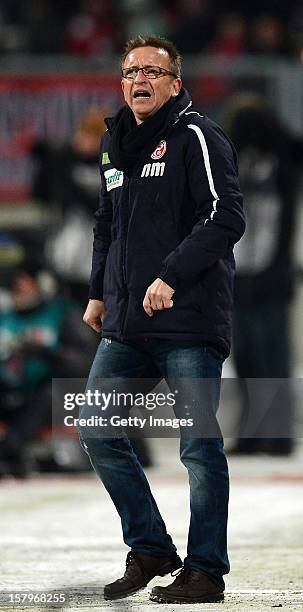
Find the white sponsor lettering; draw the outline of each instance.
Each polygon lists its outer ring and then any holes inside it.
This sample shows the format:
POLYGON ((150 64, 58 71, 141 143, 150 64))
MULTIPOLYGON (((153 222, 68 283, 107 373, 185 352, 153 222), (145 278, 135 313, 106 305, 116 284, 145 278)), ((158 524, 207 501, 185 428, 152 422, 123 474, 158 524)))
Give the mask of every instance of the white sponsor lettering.
POLYGON ((149 163, 145 164, 142 170, 141 177, 156 176, 163 176, 165 168, 165 162, 155 162, 153 163, 149 163))

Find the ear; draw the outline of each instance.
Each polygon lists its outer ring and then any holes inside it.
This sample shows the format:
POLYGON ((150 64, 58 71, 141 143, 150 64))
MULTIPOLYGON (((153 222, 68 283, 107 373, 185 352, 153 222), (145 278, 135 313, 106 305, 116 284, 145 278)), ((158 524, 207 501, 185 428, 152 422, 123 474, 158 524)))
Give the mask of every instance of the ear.
POLYGON ((176 97, 179 93, 182 86, 182 81, 180 77, 176 77, 178 78, 175 78, 172 84, 173 88, 173 97, 176 97))

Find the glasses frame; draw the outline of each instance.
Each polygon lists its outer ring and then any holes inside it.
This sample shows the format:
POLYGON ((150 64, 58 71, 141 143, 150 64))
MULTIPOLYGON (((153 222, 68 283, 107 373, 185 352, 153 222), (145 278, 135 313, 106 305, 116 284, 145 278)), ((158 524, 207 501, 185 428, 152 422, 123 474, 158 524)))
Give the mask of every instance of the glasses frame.
POLYGON ((154 80, 160 78, 160 77, 169 75, 175 77, 173 78, 178 78, 178 76, 174 73, 161 67, 153 65, 147 65, 149 66, 139 67, 137 66, 126 68, 121 69, 121 74, 122 78, 127 80, 130 81, 134 81, 136 78, 139 72, 142 71, 143 75, 150 80, 154 80), (160 71, 159 75, 155 76, 148 76, 144 71, 149 68, 156 68, 160 71), (124 73, 125 70, 136 70, 136 74, 133 78, 128 76, 125 76, 124 73))

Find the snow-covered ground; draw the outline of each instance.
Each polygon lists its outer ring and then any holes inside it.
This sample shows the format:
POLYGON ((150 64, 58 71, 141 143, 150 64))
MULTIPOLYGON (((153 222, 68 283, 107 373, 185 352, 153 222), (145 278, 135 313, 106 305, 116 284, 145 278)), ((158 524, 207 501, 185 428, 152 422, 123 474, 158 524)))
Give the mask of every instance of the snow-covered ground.
MULTIPOLYGON (((130 612, 150 610, 172 611, 179 610, 227 610, 225 612, 268 611, 281 606, 286 612, 303 608, 303 448, 299 445, 296 452, 291 458, 273 459, 264 456, 230 459, 231 489, 229 532, 230 575, 226 577, 225 604, 159 605, 148 600, 150 589, 156 584, 168 584, 171 578, 157 578, 144 590, 132 597, 114 602, 106 602, 102 596, 103 585, 122 575, 127 549, 122 542, 120 522, 106 493, 93 474, 70 477, 34 477, 27 481, 2 480, 0 484, 0 510, 1 522, 0 539, 1 593, 0 610, 8 610, 4 603, 8 592, 33 592, 65 593, 67 601, 63 606, 53 609, 130 612)), ((166 523, 181 556, 185 555, 187 530, 189 517, 187 476, 185 470, 178 461, 177 440, 151 440, 156 464, 147 474, 166 523)), ((33 612, 52 609, 50 604, 36 605, 30 607, 33 612)), ((9 608, 24 611, 26 606, 17 604, 9 608)))

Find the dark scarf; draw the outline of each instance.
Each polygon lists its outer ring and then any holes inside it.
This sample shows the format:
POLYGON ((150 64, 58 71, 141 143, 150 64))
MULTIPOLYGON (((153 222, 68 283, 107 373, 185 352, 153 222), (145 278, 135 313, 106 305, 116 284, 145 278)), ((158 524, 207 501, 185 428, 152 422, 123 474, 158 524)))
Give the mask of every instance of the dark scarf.
POLYGON ((173 123, 178 115, 180 99, 183 99, 185 92, 183 87, 177 97, 170 98, 154 115, 137 125, 132 111, 128 106, 124 106, 120 109, 115 117, 105 120, 111 135, 109 147, 109 157, 112 163, 118 170, 122 170, 126 175, 131 176, 134 168, 138 162, 142 152, 148 145, 152 146, 153 142, 157 145, 159 141, 164 134, 168 124, 173 123))

